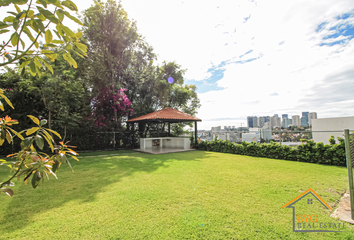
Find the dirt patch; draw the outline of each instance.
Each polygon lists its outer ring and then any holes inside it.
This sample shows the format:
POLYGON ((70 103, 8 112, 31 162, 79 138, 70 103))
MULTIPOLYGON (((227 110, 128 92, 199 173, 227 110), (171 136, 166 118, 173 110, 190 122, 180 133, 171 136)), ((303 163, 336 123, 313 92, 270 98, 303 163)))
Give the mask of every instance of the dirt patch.
POLYGON ((351 224, 354 224, 354 220, 351 217, 350 197, 349 191, 347 191, 343 196, 340 201, 338 205, 338 207, 331 215, 331 217, 347 222, 351 224))

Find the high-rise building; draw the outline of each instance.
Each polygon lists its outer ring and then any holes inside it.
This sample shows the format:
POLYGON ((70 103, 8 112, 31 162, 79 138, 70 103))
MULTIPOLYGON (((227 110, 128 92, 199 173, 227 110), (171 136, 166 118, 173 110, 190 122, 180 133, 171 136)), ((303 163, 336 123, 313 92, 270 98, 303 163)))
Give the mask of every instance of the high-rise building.
POLYGON ((313 119, 317 119, 317 113, 315 112, 310 112, 308 116, 309 116, 308 121, 309 119, 309 125, 313 126, 312 125, 311 119, 312 120, 313 119))
POLYGON ((284 128, 288 128, 291 123, 292 125, 292 119, 287 118, 283 118, 282 125, 284 128))
POLYGON ((249 128, 258 127, 257 118, 256 116, 248 116, 247 119, 247 123, 249 128))
POLYGON ((281 121, 280 117, 278 117, 274 115, 274 116, 270 118, 271 126, 272 128, 277 127, 281 127, 281 121))
MULTIPOLYGON (((302 112, 302 117, 305 117, 307 121, 307 125, 308 127, 309 117, 309 112, 302 112)), ((305 124, 305 120, 303 120, 304 122, 305 124)))
POLYGON ((266 116, 265 118, 265 122, 270 122, 270 116, 266 116))
POLYGON ((309 126, 308 123, 308 118, 304 116, 302 117, 301 118, 301 126, 309 127, 307 126, 309 126))
POLYGON ((301 124, 299 115, 293 115, 292 118, 292 125, 295 126, 299 127, 301 124))
POLYGON ((287 118, 288 118, 288 114, 282 114, 282 119, 287 118))
POLYGON ((274 114, 274 117, 278 117, 278 114, 274 114))
POLYGON ((211 130, 213 132, 217 132, 221 131, 221 126, 217 126, 219 127, 212 127, 211 130))
POLYGON ((266 123, 266 117, 264 116, 262 116, 258 118, 258 127, 262 128, 263 126, 264 128, 264 124, 266 123))

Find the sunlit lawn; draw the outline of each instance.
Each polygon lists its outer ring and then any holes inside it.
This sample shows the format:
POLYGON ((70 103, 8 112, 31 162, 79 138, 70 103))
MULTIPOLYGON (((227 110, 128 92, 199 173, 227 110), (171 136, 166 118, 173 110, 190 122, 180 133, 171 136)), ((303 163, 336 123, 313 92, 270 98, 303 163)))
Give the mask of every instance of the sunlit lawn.
MULTIPOLYGON (((331 207, 335 207, 348 185, 346 168, 313 164, 200 151, 158 155, 152 155, 128 151, 119 152, 100 152, 99 154, 120 154, 101 157, 85 153, 79 162, 72 161, 75 172, 64 166, 58 172, 59 181, 53 178, 43 183, 36 189, 16 181, 15 196, 11 198, 0 194, 0 239, 27 239, 290 239, 335 239, 351 238, 353 231, 347 224, 345 233, 292 233, 292 210, 281 207, 310 187, 314 189, 331 207)), ((335 220, 329 217, 332 211, 321 209, 317 209, 322 213, 321 218, 329 222, 335 220)), ((0 167, 0 179, 5 179, 8 175, 8 169, 0 167)))

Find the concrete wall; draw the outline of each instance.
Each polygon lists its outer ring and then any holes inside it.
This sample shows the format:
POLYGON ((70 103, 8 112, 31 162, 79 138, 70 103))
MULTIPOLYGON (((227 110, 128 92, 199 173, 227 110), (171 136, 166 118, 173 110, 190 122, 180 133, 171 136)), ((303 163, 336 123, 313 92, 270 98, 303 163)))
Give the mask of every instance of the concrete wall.
POLYGON ((343 138, 343 135, 344 129, 354 130, 354 117, 339 117, 337 118, 330 118, 312 119, 312 123, 313 139, 316 142, 323 142, 324 144, 328 144, 328 138, 329 140, 332 134, 335 138, 338 144, 337 137, 339 137, 343 138), (328 132, 315 132, 317 131, 330 131, 328 132))
POLYGON ((247 141, 245 142, 251 143, 252 141, 259 142, 260 140, 260 134, 250 133, 242 133, 242 141, 247 141))

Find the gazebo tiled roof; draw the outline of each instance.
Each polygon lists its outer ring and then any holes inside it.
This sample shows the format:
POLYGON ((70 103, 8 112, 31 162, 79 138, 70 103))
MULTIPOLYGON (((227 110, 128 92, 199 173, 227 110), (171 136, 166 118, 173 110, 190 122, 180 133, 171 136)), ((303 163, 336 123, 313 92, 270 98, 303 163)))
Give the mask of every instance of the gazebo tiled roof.
POLYGON ((172 108, 167 108, 151 113, 135 118, 126 121, 131 123, 134 122, 143 122, 141 121, 148 122, 164 122, 164 121, 169 122, 173 122, 194 121, 202 121, 202 120, 198 118, 172 108))

